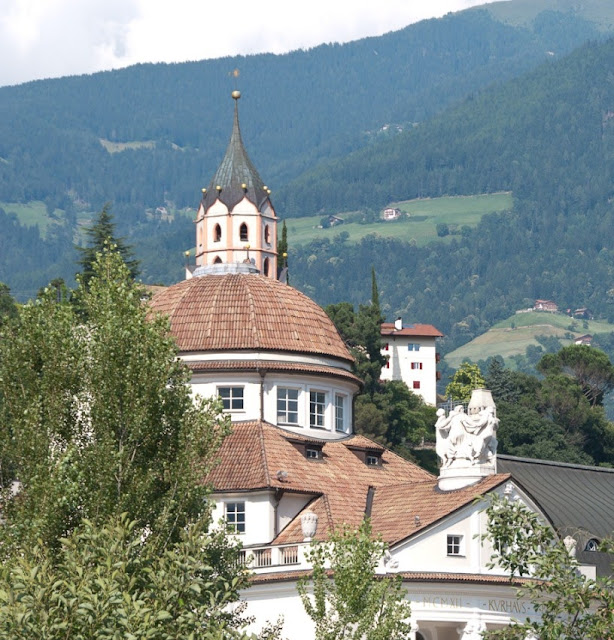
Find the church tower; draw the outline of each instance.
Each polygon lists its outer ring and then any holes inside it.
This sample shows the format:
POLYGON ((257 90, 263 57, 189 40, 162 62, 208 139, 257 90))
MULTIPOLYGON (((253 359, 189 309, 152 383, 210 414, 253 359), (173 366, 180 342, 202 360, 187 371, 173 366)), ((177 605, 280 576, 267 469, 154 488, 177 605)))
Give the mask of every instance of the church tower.
POLYGON ((277 278, 277 218, 270 199, 270 190, 263 182, 247 154, 241 136, 238 113, 239 91, 233 91, 232 96, 235 101, 233 128, 229 144, 224 157, 208 188, 204 189, 196 220, 196 267, 209 272, 218 270, 223 273, 223 265, 241 263, 256 269, 263 275, 275 279, 277 278))

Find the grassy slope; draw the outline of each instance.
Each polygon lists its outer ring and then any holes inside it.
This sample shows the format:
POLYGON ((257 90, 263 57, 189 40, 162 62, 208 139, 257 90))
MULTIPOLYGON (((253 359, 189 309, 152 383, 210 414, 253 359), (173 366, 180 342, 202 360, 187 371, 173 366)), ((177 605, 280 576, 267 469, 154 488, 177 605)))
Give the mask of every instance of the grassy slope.
POLYGON ((572 333, 575 337, 586 334, 605 333, 614 331, 614 325, 599 321, 588 321, 588 329, 584 328, 582 320, 573 319, 566 315, 540 312, 529 312, 517 314, 493 326, 490 330, 445 356, 446 362, 451 366, 456 368, 467 358, 475 362, 496 355, 500 355, 505 358, 519 354, 524 354, 527 346, 540 344, 534 338, 540 335, 555 336, 561 339, 563 345, 571 344, 570 340, 565 338, 565 334, 572 333))
MULTIPOLYGON (((342 231, 349 233, 349 241, 355 242, 370 234, 375 234, 385 237, 394 237, 408 241, 415 240, 418 245, 424 245, 438 238, 436 232, 436 225, 440 223, 451 225, 476 227, 483 215, 512 208, 513 201, 511 193, 498 193, 468 196, 419 199, 390 204, 410 214, 410 218, 403 218, 399 221, 368 224, 348 223, 326 229, 318 228, 322 216, 316 216, 288 219, 286 222, 288 230, 288 241, 290 245, 305 244, 313 240, 323 238, 331 239, 342 231)), ((340 217, 344 218, 343 212, 340 217)))

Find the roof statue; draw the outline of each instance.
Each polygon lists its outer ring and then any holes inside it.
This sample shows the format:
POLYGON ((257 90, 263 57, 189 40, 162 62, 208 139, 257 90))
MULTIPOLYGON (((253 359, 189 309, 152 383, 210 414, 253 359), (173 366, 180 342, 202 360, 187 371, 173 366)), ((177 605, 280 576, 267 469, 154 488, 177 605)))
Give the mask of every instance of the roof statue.
POLYGON ((496 470, 496 456, 497 440, 496 435, 499 421, 496 416, 496 409, 489 390, 478 389, 473 391, 469 407, 469 413, 465 413, 464 407, 460 405, 453 408, 446 417, 445 409, 440 408, 437 412, 438 419, 436 423, 436 451, 441 463, 439 481, 439 487, 443 490, 457 489, 475 482, 485 476, 494 474, 496 470))

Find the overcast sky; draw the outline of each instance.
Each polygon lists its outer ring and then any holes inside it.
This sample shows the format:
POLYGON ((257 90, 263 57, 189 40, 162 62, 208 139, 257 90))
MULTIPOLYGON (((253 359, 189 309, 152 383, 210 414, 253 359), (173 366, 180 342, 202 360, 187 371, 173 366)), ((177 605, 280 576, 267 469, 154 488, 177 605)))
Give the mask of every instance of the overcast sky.
POLYGON ((311 47, 324 42, 343 42, 402 28, 412 22, 481 4, 487 0, 311 0, 307 2, 295 0, 187 0, 0 0, 0 86, 20 83, 36 79, 86 73, 122 67, 141 62, 174 62, 262 52, 282 53, 294 49, 311 47))

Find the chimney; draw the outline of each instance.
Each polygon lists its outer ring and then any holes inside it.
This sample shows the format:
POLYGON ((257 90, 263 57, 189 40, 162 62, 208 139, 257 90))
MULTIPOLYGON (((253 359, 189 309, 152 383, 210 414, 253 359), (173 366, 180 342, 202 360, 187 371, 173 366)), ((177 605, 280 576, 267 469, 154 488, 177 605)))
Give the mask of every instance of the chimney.
POLYGON ((403 326, 402 321, 402 317, 398 317, 395 321, 394 326, 396 331, 398 331, 402 330, 403 326))

